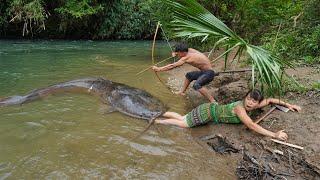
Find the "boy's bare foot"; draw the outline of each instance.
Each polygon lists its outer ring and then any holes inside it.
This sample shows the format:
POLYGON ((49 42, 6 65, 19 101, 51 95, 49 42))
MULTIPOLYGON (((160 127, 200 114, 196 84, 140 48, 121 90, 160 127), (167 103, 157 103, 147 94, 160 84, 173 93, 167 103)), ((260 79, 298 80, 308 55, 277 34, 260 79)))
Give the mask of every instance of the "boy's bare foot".
POLYGON ((185 96, 185 93, 180 91, 176 92, 175 93, 175 94, 183 96, 185 96))
POLYGON ((154 123, 155 121, 155 124, 164 124, 164 123, 163 119, 155 119, 154 123))

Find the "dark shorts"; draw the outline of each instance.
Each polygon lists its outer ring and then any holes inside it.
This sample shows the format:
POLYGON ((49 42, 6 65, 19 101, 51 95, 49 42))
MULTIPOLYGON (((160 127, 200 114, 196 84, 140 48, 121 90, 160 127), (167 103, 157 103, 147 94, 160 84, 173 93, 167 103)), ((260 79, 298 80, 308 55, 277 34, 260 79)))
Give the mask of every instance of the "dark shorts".
POLYGON ((191 82, 191 81, 196 80, 193 86, 194 89, 197 90, 201 88, 205 85, 211 82, 213 79, 215 75, 215 72, 212 70, 207 70, 203 71, 195 71, 189 72, 186 74, 186 78, 191 82))

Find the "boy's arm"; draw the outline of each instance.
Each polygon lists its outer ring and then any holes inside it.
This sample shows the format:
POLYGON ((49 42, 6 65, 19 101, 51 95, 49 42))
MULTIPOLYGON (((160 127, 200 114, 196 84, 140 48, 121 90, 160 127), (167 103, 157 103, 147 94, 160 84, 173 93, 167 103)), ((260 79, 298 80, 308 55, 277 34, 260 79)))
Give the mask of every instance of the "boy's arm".
POLYGON ((262 100, 260 104, 259 103, 258 107, 261 108, 270 104, 276 104, 280 105, 285 106, 291 110, 292 111, 298 111, 298 113, 301 109, 301 107, 299 106, 290 104, 280 100, 281 99, 272 98, 268 98, 263 100, 262 100))
POLYGON ((154 66, 153 65, 152 69, 157 72, 160 71, 167 71, 174 68, 182 65, 186 62, 187 58, 188 57, 182 57, 180 60, 174 63, 169 64, 165 66, 160 67, 154 66))
POLYGON ((274 138, 276 138, 281 140, 285 140, 288 138, 287 134, 283 132, 284 130, 279 131, 275 133, 265 129, 259 125, 253 122, 251 118, 247 115, 247 113, 243 107, 238 105, 239 106, 236 106, 234 110, 235 114, 239 117, 243 124, 244 124, 250 129, 260 134, 274 138))

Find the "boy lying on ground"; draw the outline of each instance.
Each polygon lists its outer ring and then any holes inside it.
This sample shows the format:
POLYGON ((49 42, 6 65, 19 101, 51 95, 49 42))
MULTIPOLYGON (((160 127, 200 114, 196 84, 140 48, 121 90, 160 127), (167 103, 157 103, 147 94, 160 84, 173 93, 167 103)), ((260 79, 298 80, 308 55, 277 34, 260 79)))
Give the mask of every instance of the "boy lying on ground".
POLYGON ((205 124, 211 121, 218 123, 241 123, 245 124, 248 128, 260 134, 274 138, 282 140, 287 140, 288 137, 284 130, 281 130, 277 132, 272 132, 265 129, 252 121, 248 114, 252 110, 264 107, 270 104, 276 104, 288 107, 292 111, 300 111, 301 107, 284 102, 278 99, 270 98, 264 99, 264 98, 260 91, 255 89, 256 90, 249 91, 243 100, 224 105, 219 105, 215 103, 208 103, 202 104, 195 108, 190 112, 183 116, 177 113, 173 112, 167 112, 162 115, 168 119, 156 119, 154 123, 164 124, 168 124, 175 125, 181 127, 189 128, 205 124))

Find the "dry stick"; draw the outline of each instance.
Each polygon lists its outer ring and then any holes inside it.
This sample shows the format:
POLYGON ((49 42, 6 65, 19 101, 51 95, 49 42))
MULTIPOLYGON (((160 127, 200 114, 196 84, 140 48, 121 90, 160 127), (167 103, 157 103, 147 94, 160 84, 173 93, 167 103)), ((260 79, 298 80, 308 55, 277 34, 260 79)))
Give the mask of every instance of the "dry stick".
POLYGON ((285 154, 281 151, 276 149, 275 149, 272 151, 278 154, 283 155, 285 154))
POLYGON ((291 147, 296 148, 301 150, 305 149, 303 147, 293 144, 288 143, 274 139, 272 139, 270 140, 276 143, 277 143, 291 147))
MULTIPOLYGON (((273 107, 266 113, 261 117, 254 122, 256 124, 257 124, 261 121, 263 120, 277 108, 275 106, 273 107)), ((247 126, 246 129, 249 129, 247 126)))
POLYGON ((218 74, 225 73, 233 73, 242 72, 253 71, 250 69, 245 69, 241 70, 235 70, 225 71, 217 72, 218 74))
POLYGON ((266 113, 260 118, 254 122, 257 124, 265 118, 270 114, 277 108, 275 106, 273 107, 266 113))
POLYGON ((301 12, 296 16, 291 17, 294 19, 294 23, 293 28, 295 28, 297 23, 297 19, 304 13, 302 12, 301 12))
POLYGON ((283 22, 281 22, 278 28, 277 34, 276 35, 275 40, 273 44, 272 49, 273 50, 277 40, 278 36, 282 23, 283 22))
POLYGON ((173 56, 169 57, 165 59, 164 59, 157 63, 151 66, 149 66, 149 67, 143 70, 136 74, 137 75, 141 74, 146 71, 150 69, 151 67, 152 69, 152 66, 157 65, 166 61, 174 57, 171 57, 173 56))

